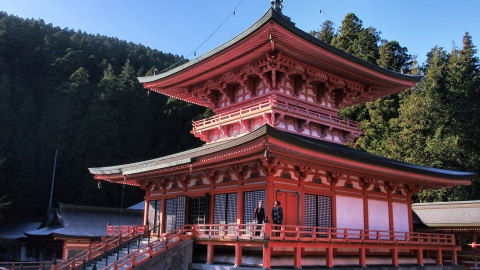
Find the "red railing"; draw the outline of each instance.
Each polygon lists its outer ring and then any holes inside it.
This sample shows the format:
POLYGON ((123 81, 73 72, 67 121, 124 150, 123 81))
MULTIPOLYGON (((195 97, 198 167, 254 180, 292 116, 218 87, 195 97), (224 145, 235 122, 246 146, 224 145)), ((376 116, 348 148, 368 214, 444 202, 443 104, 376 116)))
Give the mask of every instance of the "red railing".
POLYGON ((408 232, 402 232, 375 230, 369 230, 304 226, 259 224, 197 224, 195 234, 197 239, 239 239, 244 239, 261 240, 265 239, 282 241, 284 240, 308 242, 323 242, 360 243, 393 243, 401 245, 444 245, 455 246, 455 239, 453 234, 439 234, 408 232))
MULTIPOLYGON (((182 240, 192 238, 200 240, 251 240, 262 241, 266 240, 273 241, 297 241, 307 243, 317 242, 334 243, 360 243, 365 244, 372 243, 402 245, 441 246, 450 246, 455 249, 455 238, 453 234, 439 234, 408 232, 403 232, 341 228, 266 224, 199 224, 195 225, 185 225, 152 241, 118 260, 101 269, 124 269, 129 270, 147 261, 157 255, 180 243, 182 240)), ((57 264, 55 269, 74 269, 86 261, 90 261, 97 256, 115 248, 137 236, 147 232, 145 225, 138 226, 108 226, 108 235, 113 236, 106 241, 96 245, 72 258, 57 264)), ((24 268, 29 268, 24 264, 24 268)))
POLYGON ((331 113, 323 112, 317 108, 307 105, 303 106, 291 103, 281 98, 277 98, 262 102, 246 108, 243 108, 233 112, 220 114, 204 119, 196 121, 193 121, 193 132, 199 129, 203 129, 223 123, 230 122, 242 119, 247 119, 256 116, 258 112, 273 110, 275 108, 280 110, 305 116, 311 119, 315 119, 320 122, 325 122, 334 124, 340 127, 344 127, 350 129, 359 129, 360 124, 358 122, 336 116, 333 112, 331 113))
POLYGON ((313 119, 317 119, 321 122, 325 122, 332 123, 337 125, 355 129, 358 129, 360 124, 358 122, 343 118, 324 112, 320 111, 316 108, 310 108, 306 106, 299 106, 295 104, 292 104, 287 101, 280 100, 276 100, 273 107, 281 109, 298 114, 308 116, 313 119))
POLYGON ((108 251, 113 249, 118 246, 124 243, 129 241, 134 238, 145 233, 146 231, 146 225, 140 225, 136 226, 107 226, 107 236, 112 236, 104 241, 89 248, 66 260, 58 262, 57 266, 59 270, 74 269, 84 263, 92 260, 108 251))
POLYGON ((216 115, 211 117, 196 121, 193 121, 193 131, 196 131, 198 129, 216 125, 223 122, 228 122, 239 119, 247 119, 251 116, 253 116, 257 113, 261 111, 267 111, 272 109, 272 104, 269 100, 252 106, 247 108, 242 109, 229 113, 225 113, 216 115))
POLYGON ((185 239, 192 238, 194 237, 193 225, 185 225, 175 230, 148 244, 110 264, 100 269, 122 269, 127 270, 132 269, 136 266, 141 264, 147 261, 157 255, 176 245, 185 239))

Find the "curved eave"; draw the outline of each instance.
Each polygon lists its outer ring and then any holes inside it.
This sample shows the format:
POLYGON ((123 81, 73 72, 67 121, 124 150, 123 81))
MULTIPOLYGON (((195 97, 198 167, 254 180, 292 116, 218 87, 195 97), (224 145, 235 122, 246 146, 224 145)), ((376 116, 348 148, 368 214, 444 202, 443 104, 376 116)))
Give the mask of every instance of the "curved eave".
POLYGON ((293 134, 280 132, 277 136, 284 141, 288 141, 295 137, 295 145, 301 148, 305 151, 320 152, 327 155, 357 164, 364 164, 376 169, 380 172, 396 172, 400 174, 411 177, 417 176, 418 178, 433 181, 438 181, 449 186, 460 185, 469 185, 471 180, 477 176, 477 173, 456 171, 434 168, 412 164, 398 161, 351 148, 347 146, 309 138, 293 134))
MULTIPOLYGON (((270 9, 262 18, 249 28, 231 40, 211 51, 182 65, 157 75, 138 78, 145 88, 167 95, 205 106, 202 102, 194 102, 181 88, 213 78, 252 61, 264 58, 266 52, 271 49, 270 38, 273 37, 274 46, 290 56, 314 67, 336 75, 359 81, 366 84, 393 89, 392 92, 398 92, 415 85, 423 77, 412 75, 403 74, 379 67, 342 51, 324 42, 299 29, 282 15, 270 9)), ((384 95, 393 94, 389 92, 384 95)))
POLYGON ((161 158, 135 163, 103 168, 89 168, 90 172, 94 175, 95 179, 102 180, 108 180, 120 182, 128 175, 152 171, 161 168, 172 168, 176 166, 186 166, 195 165, 195 160, 201 157, 220 153, 224 151, 232 151, 233 148, 238 147, 257 140, 263 140, 267 136, 272 140, 278 141, 291 146, 292 151, 300 149, 301 153, 308 153, 325 156, 332 160, 339 160, 346 166, 354 166, 368 170, 375 170, 377 174, 387 173, 391 175, 394 174, 399 178, 404 176, 410 179, 417 179, 418 182, 425 181, 425 184, 439 187, 470 184, 470 180, 476 177, 477 173, 455 171, 426 167, 397 161, 379 156, 373 155, 366 152, 353 149, 343 145, 313 139, 280 131, 268 125, 264 125, 258 129, 241 137, 223 142, 208 145, 161 158), (180 164, 178 161, 190 159, 190 162, 180 164))

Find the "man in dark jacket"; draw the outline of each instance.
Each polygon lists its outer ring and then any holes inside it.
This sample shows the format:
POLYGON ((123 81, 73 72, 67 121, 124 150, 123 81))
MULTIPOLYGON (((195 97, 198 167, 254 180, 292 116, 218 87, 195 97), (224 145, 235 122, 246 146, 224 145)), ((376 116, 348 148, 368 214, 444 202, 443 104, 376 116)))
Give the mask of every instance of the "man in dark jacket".
MULTIPOLYGON (((280 205, 281 205, 280 201, 275 201, 275 204, 272 210, 272 215, 273 223, 275 224, 279 224, 281 225, 283 222, 283 211, 280 205)), ((276 226, 275 225, 274 230, 280 230, 281 226, 276 226)), ((277 236, 281 235, 280 234, 278 231, 274 234, 277 236)))
MULTIPOLYGON (((258 202, 258 206, 255 208, 254 213, 254 222, 256 222, 258 224, 263 224, 265 219, 265 213, 264 209, 262 205, 262 201, 261 200, 258 202)), ((255 232, 255 236, 260 236, 261 228, 262 228, 261 226, 257 226, 255 232)))

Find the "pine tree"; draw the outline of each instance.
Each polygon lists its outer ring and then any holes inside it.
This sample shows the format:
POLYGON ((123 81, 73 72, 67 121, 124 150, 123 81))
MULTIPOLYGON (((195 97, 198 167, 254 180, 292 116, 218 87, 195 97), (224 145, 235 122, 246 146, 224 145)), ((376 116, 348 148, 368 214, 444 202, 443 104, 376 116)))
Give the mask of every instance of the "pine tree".
POLYGON ((338 29, 336 37, 332 41, 332 45, 348 53, 355 55, 355 51, 359 51, 354 47, 358 47, 355 42, 359 39, 359 36, 363 29, 363 23, 354 13, 348 13, 345 17, 340 28, 338 29))
POLYGON ((310 34, 322 41, 330 45, 335 37, 335 31, 333 22, 329 20, 326 20, 322 25, 322 27, 320 31, 311 31, 310 34))

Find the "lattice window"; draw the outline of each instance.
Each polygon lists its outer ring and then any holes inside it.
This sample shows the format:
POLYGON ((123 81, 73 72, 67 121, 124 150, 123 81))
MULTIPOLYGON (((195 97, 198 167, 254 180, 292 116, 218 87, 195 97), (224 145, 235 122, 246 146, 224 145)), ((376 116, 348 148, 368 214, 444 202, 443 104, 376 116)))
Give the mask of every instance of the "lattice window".
POLYGON ((166 232, 169 232, 181 226, 185 225, 186 205, 186 197, 179 197, 175 198, 166 200, 166 222, 165 226, 166 232))
POLYGON ((176 223, 176 215, 177 201, 175 197, 174 199, 170 199, 166 200, 166 217, 165 230, 168 232, 172 231, 175 227, 176 223))
MULTIPOLYGON (((325 227, 330 228, 332 225, 332 205, 330 196, 325 196, 306 194, 305 197, 305 226, 321 227, 325 227)), ((322 234, 316 236, 323 236, 327 236, 322 234)), ((323 230, 317 230, 318 232, 323 230)))
POLYGON ((229 193, 227 194, 216 194, 214 198, 214 223, 217 224, 223 224, 221 223, 230 224, 237 223, 238 195, 237 193, 229 193))
MULTIPOLYGON (((148 202, 148 220, 150 228, 155 228, 158 226, 159 217, 161 206, 161 201, 159 200, 152 200, 148 202)), ((156 228, 154 231, 155 232, 157 232, 156 228)))
POLYGON ((244 195, 244 223, 249 223, 253 221, 255 207, 257 207, 259 199, 260 200, 262 200, 266 215, 268 216, 268 207, 266 204, 266 197, 265 190, 256 190, 258 191, 253 191, 245 192, 244 195))
POLYGON ((194 224, 205 224, 206 222, 208 217, 207 212, 207 208, 208 206, 206 197, 198 197, 196 198, 191 198, 189 203, 190 207, 189 209, 190 213, 190 221, 194 224))

